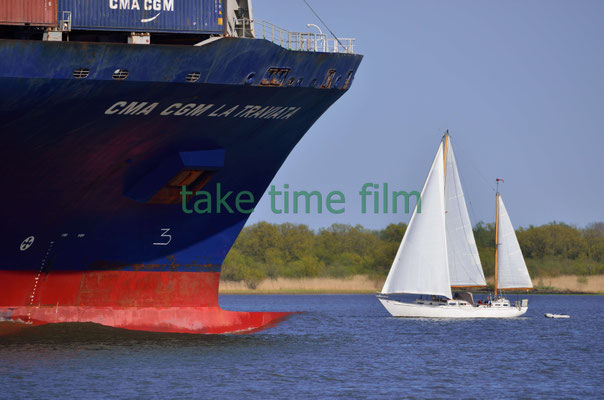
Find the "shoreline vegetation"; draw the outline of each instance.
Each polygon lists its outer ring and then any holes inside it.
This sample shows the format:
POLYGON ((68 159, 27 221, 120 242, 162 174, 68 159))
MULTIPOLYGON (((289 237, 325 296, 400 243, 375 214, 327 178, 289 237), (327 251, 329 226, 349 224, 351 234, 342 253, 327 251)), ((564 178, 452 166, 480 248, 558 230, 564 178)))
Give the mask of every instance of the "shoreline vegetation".
MULTIPOLYGON (((380 291, 386 278, 376 279, 366 275, 356 275, 345 278, 286 278, 266 279, 261 282, 253 289, 249 288, 244 281, 221 281, 218 294, 372 294, 380 291)), ((595 275, 587 277, 576 275, 563 275, 555 277, 544 277, 535 279, 535 288, 529 292, 519 291, 509 291, 510 294, 522 293, 537 294, 604 294, 604 275, 595 275)), ((486 290, 473 290, 474 294, 487 293, 486 290)), ((492 283, 492 278, 487 278, 488 283, 492 283)))
MULTIPOLYGON (((278 224, 260 222, 243 229, 223 263, 220 287, 220 294, 317 293, 374 293, 381 289, 407 227, 405 223, 391 224, 381 230, 370 230, 358 225, 335 224, 316 232, 305 225, 288 223, 278 224)), ((516 231, 535 289, 530 293, 604 293, 604 222, 597 222, 580 229, 557 221, 536 227, 520 228, 516 231)), ((488 283, 492 283, 494 268, 494 224, 479 222, 473 229, 480 258, 488 283)))

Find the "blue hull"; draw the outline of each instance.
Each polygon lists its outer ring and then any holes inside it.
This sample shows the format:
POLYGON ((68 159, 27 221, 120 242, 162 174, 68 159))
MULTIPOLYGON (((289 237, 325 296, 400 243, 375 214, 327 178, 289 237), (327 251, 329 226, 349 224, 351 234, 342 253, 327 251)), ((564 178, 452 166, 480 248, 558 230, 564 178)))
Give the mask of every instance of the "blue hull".
POLYGON ((289 51, 263 40, 225 38, 203 46, 156 46, 0 40, 0 134, 2 139, 0 180, 4 195, 0 212, 3 222, 0 233, 2 270, 37 270, 42 267, 54 270, 164 270, 216 272, 250 214, 224 211, 204 214, 182 212, 182 203, 152 204, 145 197, 145 184, 152 195, 154 174, 161 176, 161 166, 183 153, 196 155, 200 166, 219 150, 223 159, 213 166, 213 176, 203 189, 214 197, 218 182, 223 192, 232 191, 230 205, 238 191, 250 191, 257 202, 287 156, 308 129, 344 92, 343 79, 354 75, 362 56, 289 51), (295 77, 293 85, 282 87, 259 86, 260 81, 269 67, 289 68, 288 80, 295 77), (340 87, 319 88, 332 68, 340 87), (116 69, 129 70, 128 79, 118 82, 111 78, 116 69), (74 79, 73 73, 76 68, 87 68, 90 74, 84 79, 74 79), (199 72, 198 82, 184 81, 189 72, 199 72))

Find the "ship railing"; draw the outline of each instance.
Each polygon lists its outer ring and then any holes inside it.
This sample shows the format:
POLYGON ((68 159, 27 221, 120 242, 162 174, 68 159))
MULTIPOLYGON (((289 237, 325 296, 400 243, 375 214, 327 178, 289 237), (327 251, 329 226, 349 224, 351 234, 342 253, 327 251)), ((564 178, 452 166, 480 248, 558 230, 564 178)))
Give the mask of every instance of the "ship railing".
POLYGON ((354 53, 355 38, 330 38, 324 34, 308 32, 291 32, 277 26, 269 22, 261 20, 241 19, 235 19, 235 32, 237 37, 252 37, 265 39, 290 50, 299 51, 321 52, 334 53, 354 53))

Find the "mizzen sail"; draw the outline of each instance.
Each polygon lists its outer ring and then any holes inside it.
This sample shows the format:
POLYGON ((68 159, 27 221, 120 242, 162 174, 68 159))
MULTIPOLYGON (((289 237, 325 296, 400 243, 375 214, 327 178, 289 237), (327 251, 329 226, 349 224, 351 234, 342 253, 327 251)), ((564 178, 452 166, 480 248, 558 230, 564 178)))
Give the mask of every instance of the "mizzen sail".
POLYGON ((500 289, 524 289, 533 288, 532 282, 529 275, 514 229, 501 197, 502 196, 498 196, 498 216, 499 222, 497 242, 498 243, 497 254, 498 271, 497 274, 497 287, 500 289))

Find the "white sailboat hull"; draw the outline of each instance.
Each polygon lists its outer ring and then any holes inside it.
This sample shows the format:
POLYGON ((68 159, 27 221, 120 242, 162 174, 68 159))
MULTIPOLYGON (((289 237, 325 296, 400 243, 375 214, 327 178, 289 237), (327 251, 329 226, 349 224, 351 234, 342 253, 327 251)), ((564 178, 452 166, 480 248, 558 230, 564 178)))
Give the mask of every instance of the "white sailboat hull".
POLYGON ((477 306, 469 305, 450 305, 446 303, 436 304, 438 303, 426 304, 401 302, 382 298, 377 298, 391 315, 397 317, 420 318, 512 318, 522 316, 527 312, 528 306, 514 306, 508 303, 508 306, 503 306, 503 302, 500 306, 490 305, 481 305, 477 306))

